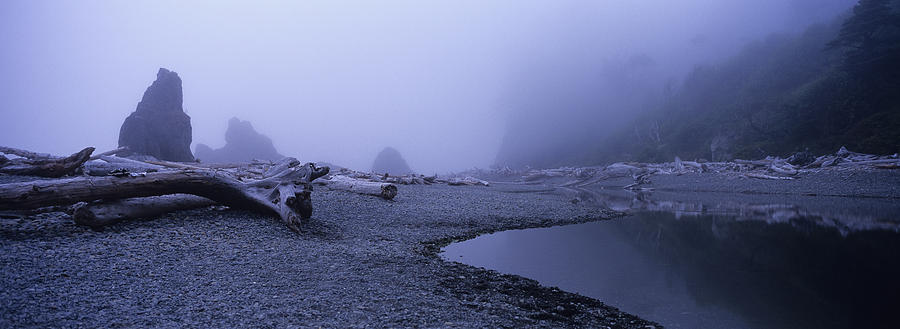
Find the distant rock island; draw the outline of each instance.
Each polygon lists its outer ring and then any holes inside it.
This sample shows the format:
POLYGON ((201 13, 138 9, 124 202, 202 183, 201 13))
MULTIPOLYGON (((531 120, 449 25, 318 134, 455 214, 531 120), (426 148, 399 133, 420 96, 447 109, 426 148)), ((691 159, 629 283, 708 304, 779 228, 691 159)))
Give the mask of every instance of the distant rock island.
POLYGON ((178 74, 160 67, 156 79, 146 90, 135 111, 128 116, 121 126, 118 143, 120 147, 128 147, 127 154, 138 154, 149 155, 163 160, 176 161, 194 161, 190 148, 192 140, 192 129, 189 116, 183 111, 183 103, 182 82, 178 74))
POLYGON ((228 123, 228 127, 225 134, 226 144, 223 148, 213 149, 204 144, 196 144, 196 156, 200 161, 208 163, 230 163, 250 161, 255 159, 275 161, 285 157, 278 153, 273 144, 270 138, 257 132, 252 126, 249 121, 243 121, 237 118, 231 118, 228 123))
POLYGON ((373 172, 382 174, 386 173, 390 175, 404 175, 413 173, 407 163, 398 151, 391 147, 385 147, 376 157, 373 163, 372 170, 373 172))

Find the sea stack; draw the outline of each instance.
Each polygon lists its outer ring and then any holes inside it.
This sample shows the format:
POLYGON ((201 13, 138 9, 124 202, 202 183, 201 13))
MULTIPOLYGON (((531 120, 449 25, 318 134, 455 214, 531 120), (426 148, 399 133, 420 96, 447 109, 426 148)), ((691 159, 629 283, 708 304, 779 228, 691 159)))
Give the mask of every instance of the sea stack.
POLYGON ((391 147, 385 147, 376 157, 373 163, 372 171, 379 174, 400 175, 411 174, 413 172, 399 152, 395 149, 391 147))
POLYGON ((148 87, 134 112, 129 115, 121 126, 118 143, 120 147, 128 147, 127 154, 138 154, 149 155, 162 160, 175 161, 194 161, 190 148, 192 138, 192 130, 190 118, 183 110, 183 103, 182 82, 177 73, 160 67, 155 81, 148 87))
POLYGON ((197 144, 195 151, 197 159, 203 162, 210 163, 233 163, 250 161, 255 159, 276 161, 285 157, 278 153, 269 137, 259 133, 254 129, 250 122, 241 120, 237 118, 231 118, 228 123, 228 127, 225 134, 226 144, 224 147, 215 150, 204 144, 197 144))

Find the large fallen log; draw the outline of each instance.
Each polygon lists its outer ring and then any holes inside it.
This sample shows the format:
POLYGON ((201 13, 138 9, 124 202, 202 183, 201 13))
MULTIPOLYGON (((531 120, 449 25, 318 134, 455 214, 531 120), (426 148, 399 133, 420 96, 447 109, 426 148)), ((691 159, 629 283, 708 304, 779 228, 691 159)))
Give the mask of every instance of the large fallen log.
POLYGON ((49 206, 66 205, 103 199, 108 200, 165 195, 183 193, 201 196, 231 207, 250 210, 279 217, 291 229, 299 232, 302 221, 310 217, 312 210, 310 195, 311 181, 328 173, 328 167, 317 168, 311 162, 304 165, 292 167, 265 179, 243 183, 223 173, 210 170, 201 170, 189 169, 122 176, 92 177, 82 177, 66 179, 5 184, 0 185, 0 210, 31 209, 49 206))
POLYGON ((389 200, 393 199, 397 195, 398 191, 397 186, 391 183, 374 182, 361 179, 357 179, 341 175, 336 175, 326 180, 320 180, 317 184, 325 185, 328 189, 347 191, 359 194, 377 196, 389 200))
POLYGON ((68 209, 76 224, 89 226, 96 229, 127 220, 153 217, 180 210, 194 209, 216 205, 215 201, 203 197, 187 194, 172 194, 172 195, 132 198, 108 201, 80 202, 68 209))
POLYGON ((0 160, 0 173, 15 175, 50 177, 60 177, 73 173, 85 162, 89 160, 94 149, 93 147, 88 147, 74 154, 63 158, 6 147, 0 147, 0 153, 13 154, 24 158, 17 158, 0 160))

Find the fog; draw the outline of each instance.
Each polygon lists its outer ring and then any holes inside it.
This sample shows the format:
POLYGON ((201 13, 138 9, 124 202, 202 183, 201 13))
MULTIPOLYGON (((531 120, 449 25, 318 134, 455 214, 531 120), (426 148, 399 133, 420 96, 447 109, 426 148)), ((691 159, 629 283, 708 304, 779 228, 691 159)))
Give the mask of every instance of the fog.
POLYGON ((183 80, 184 109, 191 118, 194 142, 221 148, 229 117, 251 121, 257 131, 270 137, 280 153, 307 161, 324 161, 368 171, 376 154, 389 145, 400 151, 414 170, 424 173, 455 171, 493 165, 509 126, 518 120, 543 127, 533 142, 572 128, 571 122, 597 121, 599 125, 613 125, 629 117, 655 95, 677 87, 679 80, 696 65, 714 63, 737 52, 744 44, 773 33, 793 33, 848 10, 856 1, 838 0, 444 1, 199 2, 171 1, 10 1, 0 2, 0 145, 65 155, 91 145, 102 151, 116 148, 120 124, 131 113, 161 66, 177 72, 183 80))

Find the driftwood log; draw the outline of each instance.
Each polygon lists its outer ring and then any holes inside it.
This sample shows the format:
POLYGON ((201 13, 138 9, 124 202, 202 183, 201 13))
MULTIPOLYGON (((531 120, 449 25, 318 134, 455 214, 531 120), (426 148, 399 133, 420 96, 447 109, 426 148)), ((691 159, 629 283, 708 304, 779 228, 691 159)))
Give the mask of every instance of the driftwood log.
POLYGON ((92 151, 96 150, 92 147, 88 147, 76 153, 64 158, 6 147, 0 147, 0 153, 16 155, 23 158, 6 159, 6 157, 0 157, 0 173, 15 175, 50 177, 54 178, 63 176, 74 173, 84 163, 90 159, 92 151))
POLYGON ((153 217, 176 211, 207 207, 216 205, 219 203, 203 197, 186 194, 173 194, 169 195, 123 199, 107 201, 101 200, 90 202, 79 202, 72 206, 68 211, 77 224, 89 226, 96 229, 127 220, 153 217))
POLYGON ((768 169, 774 172, 785 175, 795 175, 799 172, 797 170, 793 168, 794 167, 789 164, 784 163, 780 165, 780 166, 775 163, 772 163, 769 167, 768 169))
POLYGON ((758 173, 746 173, 742 175, 749 178, 765 179, 774 180, 791 180, 795 179, 793 177, 775 176, 758 173))
POLYGON ((227 206, 255 211, 279 217, 291 229, 299 232, 302 221, 310 217, 312 210, 310 195, 312 181, 328 173, 328 167, 317 168, 313 163, 286 168, 264 179, 243 183, 226 174, 211 170, 188 169, 105 177, 81 177, 66 179, 5 184, 0 185, 0 210, 18 210, 105 200, 156 196, 183 193, 204 197, 227 206))
POLYGON ((103 156, 98 160, 94 160, 88 161, 83 164, 83 172, 88 175, 93 176, 103 176, 116 175, 121 173, 155 172, 167 169, 166 167, 133 160, 109 156, 103 156))
POLYGON ((272 176, 279 172, 291 167, 298 165, 299 161, 296 159, 291 157, 287 157, 282 159, 277 162, 263 174, 267 177, 272 176))
POLYGON ((393 199, 397 195, 398 191, 397 186, 391 183, 374 182, 361 179, 353 178, 341 175, 336 175, 326 180, 320 180, 317 184, 325 185, 328 189, 347 191, 359 194, 377 196, 389 200, 393 199))
POLYGON ((490 184, 489 182, 469 176, 462 178, 452 178, 447 180, 447 184, 453 186, 467 185, 476 186, 489 186, 490 184))
POLYGON ((58 156, 50 155, 51 154, 33 152, 25 150, 10 147, 6 147, 0 146, 0 153, 10 154, 19 156, 24 158, 33 159, 42 159, 59 158, 58 156))
POLYGON ((109 156, 121 152, 125 151, 129 148, 125 147, 119 147, 119 148, 112 150, 104 152, 98 154, 94 154, 94 155, 90 157, 90 160, 94 160, 99 159, 104 156, 109 156))

